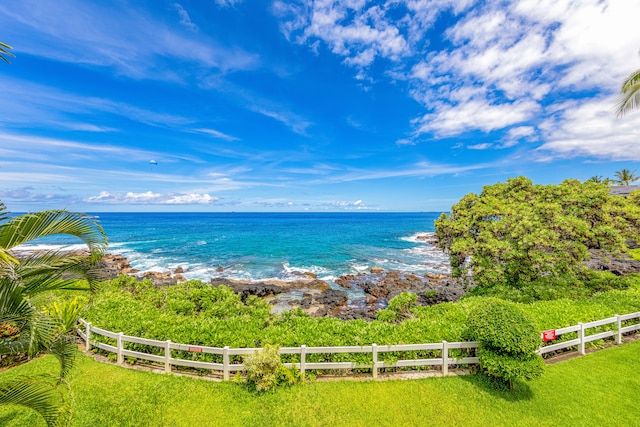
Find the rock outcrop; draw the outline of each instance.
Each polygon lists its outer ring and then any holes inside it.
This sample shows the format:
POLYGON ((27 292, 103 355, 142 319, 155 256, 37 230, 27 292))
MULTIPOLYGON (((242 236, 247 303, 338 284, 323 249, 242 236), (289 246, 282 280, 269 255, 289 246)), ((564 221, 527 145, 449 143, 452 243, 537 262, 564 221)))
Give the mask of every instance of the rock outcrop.
POLYGON ((614 274, 619 276, 632 273, 640 273, 640 262, 625 254, 614 256, 601 250, 591 249, 589 251, 590 258, 585 263, 588 268, 595 271, 609 271, 614 274))

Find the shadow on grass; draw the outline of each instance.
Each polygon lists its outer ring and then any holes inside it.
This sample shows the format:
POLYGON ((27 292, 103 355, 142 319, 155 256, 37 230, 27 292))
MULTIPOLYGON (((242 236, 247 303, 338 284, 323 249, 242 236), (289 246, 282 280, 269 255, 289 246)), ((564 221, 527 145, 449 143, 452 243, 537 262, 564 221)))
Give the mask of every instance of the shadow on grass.
POLYGON ((524 382, 520 381, 514 383, 513 388, 509 388, 508 385, 503 382, 499 381, 481 373, 476 373, 471 375, 466 375, 459 377, 463 380, 468 382, 474 386, 484 390, 489 393, 494 397, 513 402, 529 400, 533 399, 533 393, 529 385, 524 382))

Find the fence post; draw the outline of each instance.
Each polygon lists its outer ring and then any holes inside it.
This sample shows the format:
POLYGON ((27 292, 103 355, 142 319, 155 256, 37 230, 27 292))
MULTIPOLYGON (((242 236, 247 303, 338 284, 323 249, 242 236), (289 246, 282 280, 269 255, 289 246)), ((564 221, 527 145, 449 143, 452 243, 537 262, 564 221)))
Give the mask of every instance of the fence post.
POLYGON ((119 365, 123 363, 123 355, 122 350, 123 352, 123 341, 122 343, 123 332, 120 332, 117 337, 117 364, 119 364, 119 365))
POLYGON ((300 360, 300 372, 303 377, 305 375, 306 365, 306 345, 302 344, 304 345, 301 345, 300 360))
POLYGON ((223 349, 223 380, 228 382, 229 378, 229 348, 230 347, 226 346, 223 349))
POLYGON ((171 342, 170 340, 167 340, 165 344, 165 373, 170 373, 171 371, 171 366, 170 362, 171 354, 171 350, 170 346, 171 342))
POLYGON ((442 357, 443 361, 442 368, 442 375, 447 377, 448 373, 448 366, 449 362, 448 349, 448 343, 445 339, 442 342, 442 357))
POLYGON ((373 366, 372 371, 373 379, 377 379, 378 375, 378 348, 377 344, 373 343, 372 346, 372 352, 373 366))
POLYGON ((579 353, 583 355, 585 354, 585 332, 583 323, 579 322, 578 324, 580 329, 578 331, 578 336, 580 341, 579 348, 579 353))
POLYGON ((90 350, 90 342, 91 326, 91 322, 86 322, 86 337, 85 348, 87 352, 90 350))
POLYGON ((617 331, 616 342, 617 344, 621 344, 622 342, 622 333, 621 328, 622 330, 622 325, 621 316, 617 314, 615 314, 615 316, 617 320, 617 331))

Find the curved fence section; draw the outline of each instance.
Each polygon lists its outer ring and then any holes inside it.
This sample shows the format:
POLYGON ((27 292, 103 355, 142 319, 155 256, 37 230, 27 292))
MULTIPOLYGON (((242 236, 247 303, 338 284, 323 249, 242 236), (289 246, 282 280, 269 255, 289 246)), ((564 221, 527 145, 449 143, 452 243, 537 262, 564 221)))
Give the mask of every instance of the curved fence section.
MULTIPOLYGON (((337 347, 283 347, 278 349, 285 366, 298 368, 303 375, 308 371, 345 371, 361 369, 371 370, 371 375, 375 379, 382 368, 418 368, 431 367, 438 368, 442 375, 448 375, 450 367, 477 365, 479 361, 475 354, 479 342, 443 342, 437 343, 390 345, 347 346, 337 347), (353 360, 345 361, 321 360, 344 354, 353 360), (412 358, 401 358, 407 355, 412 358)), ((173 367, 183 367, 207 370, 219 375, 225 380, 229 380, 231 373, 243 371, 242 357, 260 350, 260 348, 247 348, 211 347, 142 338, 109 331, 94 326, 80 318, 77 333, 84 340, 86 351, 94 347, 116 355, 117 364, 122 364, 126 357, 157 363, 164 366, 164 371, 170 373, 173 367)), ((585 343, 615 337, 615 342, 621 344, 624 335, 640 330, 640 312, 623 315, 616 315, 609 318, 543 332, 541 336, 542 345, 538 352, 544 354, 574 348, 581 354, 585 354, 585 343)))

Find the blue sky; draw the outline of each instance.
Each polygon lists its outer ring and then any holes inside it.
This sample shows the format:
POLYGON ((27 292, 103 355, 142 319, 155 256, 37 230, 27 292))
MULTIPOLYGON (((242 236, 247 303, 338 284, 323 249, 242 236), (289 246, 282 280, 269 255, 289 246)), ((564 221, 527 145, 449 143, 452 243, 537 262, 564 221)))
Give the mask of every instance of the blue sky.
POLYGON ((65 208, 80 211, 444 211, 467 193, 521 174, 545 185, 569 178, 610 177, 621 168, 636 169, 640 158, 640 111, 616 120, 614 108, 622 79, 640 66, 639 0, 530 0, 514 1, 434 0, 344 1, 222 0, 141 1, 7 0, 0 3, 0 40, 13 46, 12 64, 0 64, 0 199, 13 211, 65 208))

